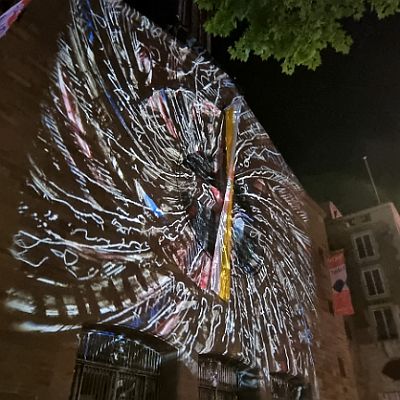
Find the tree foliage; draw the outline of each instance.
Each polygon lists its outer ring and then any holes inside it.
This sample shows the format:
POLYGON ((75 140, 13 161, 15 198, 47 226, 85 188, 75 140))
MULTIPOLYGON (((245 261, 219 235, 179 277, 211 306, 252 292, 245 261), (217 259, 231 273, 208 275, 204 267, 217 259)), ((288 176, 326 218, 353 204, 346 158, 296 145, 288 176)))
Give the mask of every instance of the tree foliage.
POLYGON ((313 70, 321 63, 321 51, 329 46, 339 53, 348 53, 353 40, 343 27, 343 20, 347 18, 359 19, 367 12, 375 12, 380 19, 400 11, 400 0, 196 0, 198 7, 207 11, 209 17, 205 24, 206 31, 213 35, 226 37, 239 29, 239 37, 228 50, 232 58, 246 61, 252 52, 265 60, 273 57, 280 62, 284 73, 292 74, 296 66, 302 65, 313 70))

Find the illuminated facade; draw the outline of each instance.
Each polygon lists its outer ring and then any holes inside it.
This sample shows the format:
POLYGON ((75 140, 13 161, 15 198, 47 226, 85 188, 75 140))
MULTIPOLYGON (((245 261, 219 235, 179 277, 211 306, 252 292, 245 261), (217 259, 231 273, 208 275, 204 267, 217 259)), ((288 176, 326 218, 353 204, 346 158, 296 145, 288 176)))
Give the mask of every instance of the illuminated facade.
POLYGON ((251 396, 279 398, 281 388, 289 396, 311 396, 314 373, 310 325, 314 315, 314 283, 301 187, 229 77, 202 54, 181 43, 135 11, 115 0, 74 0, 57 3, 58 10, 50 24, 44 12, 56 11, 51 1, 33 2, 25 14, 23 24, 4 38, 4 52, 15 55, 12 62, 39 66, 37 76, 31 78, 10 68, 1 76, 9 101, 0 115, 4 123, 2 182, 9 189, 4 199, 4 234, 1 244, 5 278, 1 283, 4 354, 8 357, 2 368, 6 374, 10 367, 23 371, 40 364, 39 370, 7 380, 0 388, 0 395, 18 398, 67 399, 72 388, 74 398, 110 398, 109 390, 118 398, 211 399, 215 389, 224 399, 251 396), (111 379, 103 388, 88 384, 85 377, 111 379), (26 53, 14 45, 23 37, 26 53), (119 370, 108 375, 99 364, 119 370), (151 387, 157 376, 157 390, 137 389, 151 387), (99 345, 82 351, 82 343, 99 345), (176 365, 166 373, 172 359, 176 365))

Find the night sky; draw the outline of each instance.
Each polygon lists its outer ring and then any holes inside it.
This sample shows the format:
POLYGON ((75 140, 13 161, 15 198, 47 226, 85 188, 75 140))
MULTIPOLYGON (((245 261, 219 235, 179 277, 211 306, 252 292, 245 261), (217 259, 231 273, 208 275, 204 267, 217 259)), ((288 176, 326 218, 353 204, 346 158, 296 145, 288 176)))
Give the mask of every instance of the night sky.
POLYGON ((362 157, 367 156, 382 201, 391 201, 400 206, 400 52, 400 15, 380 21, 373 16, 368 16, 359 23, 351 22, 347 26, 355 41, 349 55, 340 55, 328 50, 323 53, 323 63, 315 72, 301 68, 291 76, 282 75, 278 62, 262 62, 255 58, 246 63, 231 62, 224 52, 224 43, 214 47, 214 55, 225 69, 233 76, 259 120, 269 133, 274 142, 309 193, 319 202, 331 200, 345 213, 376 205, 376 201, 368 177, 362 157))
MULTIPOLYGON (((400 159, 398 155, 400 142, 400 15, 380 21, 371 14, 359 22, 349 21, 346 26, 355 41, 349 55, 339 55, 328 49, 323 53, 322 64, 315 72, 300 68, 291 76, 284 76, 277 61, 263 62, 255 57, 246 63, 230 61, 226 51, 227 43, 217 39, 213 46, 213 57, 235 80, 254 112, 308 192, 319 202, 331 200, 345 213, 376 205, 376 200, 362 158, 366 154, 382 201, 393 201, 400 209, 400 159)), ((177 0, 166 0, 159 4, 146 0, 125 0, 164 27, 174 19, 177 0)))

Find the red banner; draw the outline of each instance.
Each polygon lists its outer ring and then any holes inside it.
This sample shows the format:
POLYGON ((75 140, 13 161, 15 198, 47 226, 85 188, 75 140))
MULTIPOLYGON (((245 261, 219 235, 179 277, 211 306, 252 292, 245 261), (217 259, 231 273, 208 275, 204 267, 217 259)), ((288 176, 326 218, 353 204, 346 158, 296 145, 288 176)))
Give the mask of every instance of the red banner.
POLYGON ((351 299, 351 295, 350 290, 347 284, 347 276, 344 253, 342 249, 333 253, 329 256, 328 261, 328 266, 330 274, 332 288, 333 292, 332 296, 333 304, 335 315, 350 315, 354 314, 354 311, 351 299))

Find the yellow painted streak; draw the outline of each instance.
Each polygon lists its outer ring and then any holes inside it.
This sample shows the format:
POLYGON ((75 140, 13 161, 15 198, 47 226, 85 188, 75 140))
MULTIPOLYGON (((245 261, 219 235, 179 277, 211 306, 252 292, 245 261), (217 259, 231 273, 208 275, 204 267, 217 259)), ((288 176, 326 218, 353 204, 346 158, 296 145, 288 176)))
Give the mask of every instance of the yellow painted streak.
MULTIPOLYGON (((230 297, 230 290, 231 268, 231 264, 230 259, 231 255, 232 219, 231 213, 232 211, 232 204, 229 204, 228 208, 228 212, 226 228, 222 252, 221 268, 220 281, 220 291, 219 295, 223 300, 228 301, 230 297)), ((233 198, 232 194, 230 197, 233 198)))
POLYGON ((231 165, 234 154, 232 154, 232 148, 234 136, 234 111, 233 107, 231 107, 225 111, 226 129, 225 135, 226 147, 226 154, 227 158, 226 165, 226 171, 228 179, 230 178, 230 174, 232 169, 232 165, 231 165))
POLYGON ((225 301, 228 301, 230 297, 231 271, 232 223, 232 212, 233 202, 234 186, 233 182, 234 176, 234 171, 233 167, 234 161, 234 152, 232 148, 234 140, 234 108, 229 108, 226 112, 226 154, 227 160, 226 164, 227 168, 227 177, 228 182, 226 190, 229 190, 229 197, 227 211, 227 216, 223 243, 221 264, 220 285, 219 297, 225 301))

